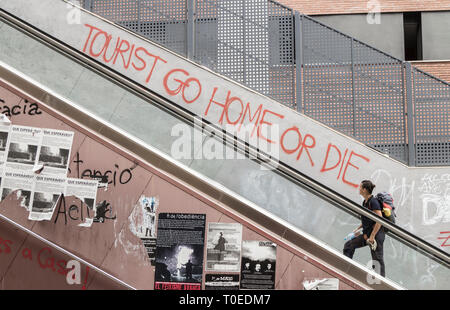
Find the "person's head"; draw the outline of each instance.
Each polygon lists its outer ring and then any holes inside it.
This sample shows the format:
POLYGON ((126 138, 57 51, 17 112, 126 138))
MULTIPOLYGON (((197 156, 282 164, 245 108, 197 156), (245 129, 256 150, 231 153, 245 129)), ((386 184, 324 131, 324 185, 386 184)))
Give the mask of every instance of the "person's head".
POLYGON ((248 261, 246 264, 245 262, 245 267, 248 269, 250 267, 250 263, 248 261))
POLYGON ((257 263, 255 267, 255 271, 260 271, 261 267, 261 264, 257 263))
POLYGON ((359 190, 361 195, 364 197, 372 195, 373 189, 375 188, 375 184, 374 184, 369 180, 363 180, 360 185, 359 190))
POLYGON ((267 269, 269 269, 270 270, 272 266, 271 263, 268 263, 267 265, 267 269))

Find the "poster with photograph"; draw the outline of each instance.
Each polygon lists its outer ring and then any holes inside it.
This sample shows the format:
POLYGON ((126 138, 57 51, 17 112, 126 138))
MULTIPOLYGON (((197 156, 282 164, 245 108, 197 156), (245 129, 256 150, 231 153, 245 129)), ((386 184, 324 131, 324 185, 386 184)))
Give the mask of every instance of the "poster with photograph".
POLYGON ((5 162, 6 158, 6 151, 7 145, 9 140, 8 139, 10 135, 11 125, 10 123, 4 122, 0 119, 0 165, 3 166, 5 162))
POLYGON ((17 197, 20 201, 21 206, 25 208, 28 212, 30 209, 30 205, 32 198, 32 193, 34 189, 35 179, 35 175, 32 173, 23 171, 4 171, 4 174, 2 178, 0 190, 1 192, 1 200, 3 200, 10 194, 16 190, 17 197))
POLYGON ((139 209, 141 215, 139 223, 136 226, 136 230, 135 235, 140 238, 145 248, 151 264, 153 266, 155 266, 156 237, 156 229, 155 225, 156 221, 156 212, 158 207, 159 201, 157 197, 149 197, 141 196, 140 201, 139 199, 140 211, 139 209))
POLYGON ((239 290, 239 274, 206 274, 205 277, 205 290, 239 290))
POLYGON ((83 223, 78 224, 78 226, 86 227, 90 227, 94 221, 95 218, 100 218, 99 222, 104 222, 105 218, 102 221, 101 214, 102 209, 97 211, 96 200, 98 184, 98 180, 89 180, 83 179, 67 178, 67 182, 66 187, 64 194, 66 196, 74 196, 82 201, 87 207, 88 213, 83 223), (88 211, 91 210, 92 212, 88 211))
POLYGON ((241 274, 240 289, 275 289, 276 244, 269 241, 243 241, 242 246, 242 255, 241 274))
POLYGON ((67 175, 68 165, 74 134, 73 132, 51 129, 43 129, 42 145, 41 145, 37 164, 45 167, 42 174, 67 175))
POLYGON ((201 290, 203 267, 204 243, 206 215, 202 214, 168 213, 160 213, 158 217, 157 245, 156 250, 155 275, 155 290, 201 290))
POLYGON ((242 225, 239 223, 209 223, 208 227, 207 248, 206 271, 240 272, 240 258, 242 238, 242 225))
POLYGON ((28 219, 37 221, 46 220, 50 220, 56 207, 58 200, 65 191, 66 181, 66 177, 52 176, 43 176, 37 175, 35 178, 34 190, 32 193, 31 207, 28 219))
POLYGON ((40 128, 12 125, 9 136, 9 140, 6 149, 7 154, 5 168, 12 170, 21 170, 32 171, 35 166, 37 166, 37 155, 40 149, 43 135, 43 130, 40 128))

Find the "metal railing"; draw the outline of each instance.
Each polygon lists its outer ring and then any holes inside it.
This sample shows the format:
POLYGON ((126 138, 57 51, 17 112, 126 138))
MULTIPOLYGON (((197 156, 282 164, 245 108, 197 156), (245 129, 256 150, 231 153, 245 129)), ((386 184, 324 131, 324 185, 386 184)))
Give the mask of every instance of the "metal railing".
POLYGON ((315 20, 271 0, 170 0, 80 0, 83 7, 146 37, 190 59, 299 111, 398 160, 411 166, 429 166, 450 165, 450 85, 411 66, 409 62, 401 61, 315 20))

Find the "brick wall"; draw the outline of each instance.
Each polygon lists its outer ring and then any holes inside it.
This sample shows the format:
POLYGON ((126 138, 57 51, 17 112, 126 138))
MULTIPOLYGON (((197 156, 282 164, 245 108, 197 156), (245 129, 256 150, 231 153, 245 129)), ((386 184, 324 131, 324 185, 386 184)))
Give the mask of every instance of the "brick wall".
POLYGON ((448 61, 432 61, 428 62, 424 61, 418 62, 412 62, 413 66, 434 76, 448 83, 450 83, 450 60, 448 61))
POLYGON ((277 0, 281 3, 304 14, 311 15, 345 14, 366 13, 373 7, 373 3, 376 1, 380 4, 380 9, 382 13, 395 12, 424 11, 443 11, 450 10, 450 0, 379 0, 366 0, 342 0, 338 1, 334 0, 277 0))

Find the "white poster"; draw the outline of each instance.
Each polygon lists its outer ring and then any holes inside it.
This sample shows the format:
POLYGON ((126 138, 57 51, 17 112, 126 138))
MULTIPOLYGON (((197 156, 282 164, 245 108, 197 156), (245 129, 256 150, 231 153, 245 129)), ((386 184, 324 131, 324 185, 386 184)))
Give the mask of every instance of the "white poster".
POLYGON ((240 258, 242 238, 242 225, 239 223, 209 223, 208 228, 207 251, 206 271, 240 272, 240 258))
POLYGON ((33 169, 37 164, 37 156, 40 150, 43 134, 43 130, 40 128, 12 125, 9 136, 9 140, 6 149, 7 157, 5 167, 10 170, 14 170, 33 171, 33 169))
POLYGON ((35 180, 34 189, 31 202, 31 206, 29 215, 28 219, 38 221, 51 219, 57 203, 62 194, 64 194, 66 182, 66 178, 57 176, 44 176, 36 175, 35 180))
POLYGON ((74 134, 73 132, 50 129, 43 129, 42 146, 41 144, 37 165, 44 167, 42 174, 62 175, 65 176, 67 175, 68 166, 74 134))

